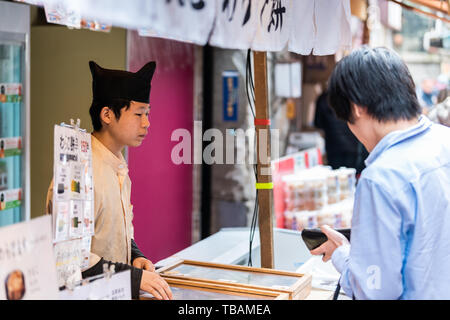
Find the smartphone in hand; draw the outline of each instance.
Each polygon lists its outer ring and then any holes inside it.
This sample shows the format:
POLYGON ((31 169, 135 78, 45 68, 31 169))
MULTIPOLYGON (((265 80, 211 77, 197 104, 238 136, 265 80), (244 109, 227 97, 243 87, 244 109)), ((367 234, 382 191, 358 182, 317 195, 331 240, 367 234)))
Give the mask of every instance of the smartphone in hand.
MULTIPOLYGON (((301 235, 303 240, 307 247, 310 251, 318 247, 329 239, 327 237, 320 229, 303 229, 301 235)), ((350 241, 350 239, 351 229, 347 228, 349 229, 334 229, 337 231, 341 233, 350 241)))

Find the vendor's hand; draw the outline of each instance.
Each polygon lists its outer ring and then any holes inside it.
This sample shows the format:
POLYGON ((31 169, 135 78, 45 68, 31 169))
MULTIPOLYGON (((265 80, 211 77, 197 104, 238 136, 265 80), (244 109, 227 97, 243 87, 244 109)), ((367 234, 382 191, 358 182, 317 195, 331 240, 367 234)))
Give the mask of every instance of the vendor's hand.
POLYGON ((170 300, 173 298, 171 290, 169 286, 165 280, 157 273, 144 270, 143 271, 140 287, 141 290, 151 293, 156 299, 161 300, 170 300))
POLYGON ((329 261, 335 249, 340 246, 345 244, 349 244, 349 242, 345 236, 339 232, 334 230, 327 225, 320 226, 320 230, 327 236, 328 240, 317 248, 310 251, 311 255, 323 255, 322 261, 326 262, 329 261))
POLYGON ((147 270, 153 272, 155 271, 155 268, 151 261, 143 257, 139 257, 135 259, 134 258, 132 265, 137 268, 147 270))

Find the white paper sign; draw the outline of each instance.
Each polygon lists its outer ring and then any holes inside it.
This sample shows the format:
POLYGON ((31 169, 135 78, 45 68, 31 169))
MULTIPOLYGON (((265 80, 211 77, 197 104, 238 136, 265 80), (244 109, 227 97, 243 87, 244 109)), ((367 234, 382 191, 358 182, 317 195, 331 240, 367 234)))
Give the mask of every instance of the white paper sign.
POLYGON ((301 95, 301 64, 297 62, 295 63, 280 63, 275 65, 275 90, 276 96, 288 98, 299 98, 301 95))
POLYGON ((341 48, 351 45, 350 20, 350 0, 152 0, 130 0, 126 1, 116 0, 41 0, 46 9, 48 21, 67 25, 71 27, 85 27, 96 30, 105 28, 90 27, 91 22, 99 21, 103 24, 138 30, 140 35, 152 36, 204 45, 209 42, 213 46, 234 49, 252 49, 258 51, 280 51, 287 47, 289 51, 305 55, 332 55, 341 48))
POLYGON ((209 45, 225 48, 244 50, 250 48, 255 35, 258 21, 258 6, 256 1, 248 0, 216 0, 216 18, 211 37, 209 41, 209 45))
POLYGON ((129 269, 125 271, 114 274, 109 278, 104 277, 83 285, 77 286, 72 290, 64 290, 59 292, 59 299, 62 300, 131 300, 131 274, 129 269))
POLYGON ((288 50, 302 55, 309 55, 314 47, 316 38, 315 33, 315 28, 314 11, 316 0, 295 0, 293 4, 293 8, 295 16, 295 19, 293 19, 289 42, 288 50))
POLYGON ((2 285, 0 289, 0 299, 4 300, 33 299, 58 299, 58 289, 56 276, 55 261, 53 253, 52 239, 51 220, 51 216, 43 216, 32 220, 0 228, 0 278, 2 285))
POLYGON ((316 20, 316 38, 313 53, 315 55, 330 55, 335 53, 342 47, 350 48, 352 39, 351 36, 351 19, 350 0, 330 0, 324 1, 316 0, 315 14, 316 20))
POLYGON ((350 0, 293 0, 294 19, 292 21, 288 50, 299 54, 306 55, 312 54, 317 55, 330 55, 335 53, 341 48, 351 47, 351 32, 350 23, 351 19, 350 4, 350 0))
POLYGON ((189 42, 200 45, 205 45, 208 41, 209 36, 213 26, 215 15, 215 6, 216 2, 212 0, 166 0, 164 1, 156 1, 152 2, 152 7, 147 18, 152 21, 152 25, 151 29, 158 34, 164 37, 181 41, 189 42))
POLYGON ((256 34, 251 48, 256 51, 282 51, 287 45, 289 40, 291 29, 291 18, 293 14, 293 9, 292 2, 297 0, 264 0, 258 1, 257 18, 258 19, 256 34))

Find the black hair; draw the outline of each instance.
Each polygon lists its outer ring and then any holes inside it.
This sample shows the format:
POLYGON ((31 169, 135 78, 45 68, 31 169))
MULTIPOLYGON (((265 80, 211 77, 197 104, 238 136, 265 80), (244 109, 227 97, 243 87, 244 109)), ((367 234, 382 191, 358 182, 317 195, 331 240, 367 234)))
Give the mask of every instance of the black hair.
POLYGON ((89 111, 91 118, 94 131, 100 131, 102 127, 100 116, 101 111, 105 106, 112 110, 116 116, 117 120, 120 118, 122 108, 126 108, 126 111, 130 106, 131 100, 121 99, 111 99, 107 101, 99 101, 93 100, 89 111))
POLYGON ((413 119, 421 113, 421 108, 417 99, 414 82, 406 65, 395 52, 386 48, 370 48, 366 46, 362 46, 338 62, 330 77, 328 86, 329 92, 328 101, 338 118, 351 123, 353 122, 351 102, 366 108, 369 115, 381 122, 413 119))

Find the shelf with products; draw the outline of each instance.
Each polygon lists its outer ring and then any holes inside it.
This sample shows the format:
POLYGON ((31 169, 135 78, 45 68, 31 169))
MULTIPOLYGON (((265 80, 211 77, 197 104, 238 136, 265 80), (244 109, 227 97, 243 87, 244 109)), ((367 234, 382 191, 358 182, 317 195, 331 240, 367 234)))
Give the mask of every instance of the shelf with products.
POLYGON ((22 153, 22 137, 18 136, 20 137, 0 137, 0 159, 3 158, 15 156, 23 154, 22 153))
POLYGON ((18 7, 8 4, 1 4, 0 19, 5 22, 0 28, 0 192, 20 189, 21 195, 20 205, 15 205, 14 208, 6 209, 0 212, 0 227, 30 219, 30 197, 29 193, 30 185, 29 128, 29 49, 29 32, 28 23, 22 26, 16 25, 13 32, 8 26, 13 22, 10 16, 14 12, 21 19, 28 19, 27 8, 18 7))
POLYGON ((284 228, 296 230, 301 230, 305 228, 316 228, 326 224, 334 228, 350 228, 353 207, 353 203, 356 181, 355 176, 356 170, 351 168, 342 168, 335 170, 325 166, 317 166, 312 168, 301 170, 292 174, 286 175, 282 177, 284 188, 284 228))
POLYGON ((0 191, 0 211, 4 211, 15 208, 20 207, 22 202, 22 191, 21 187, 16 189, 9 189, 0 191))

